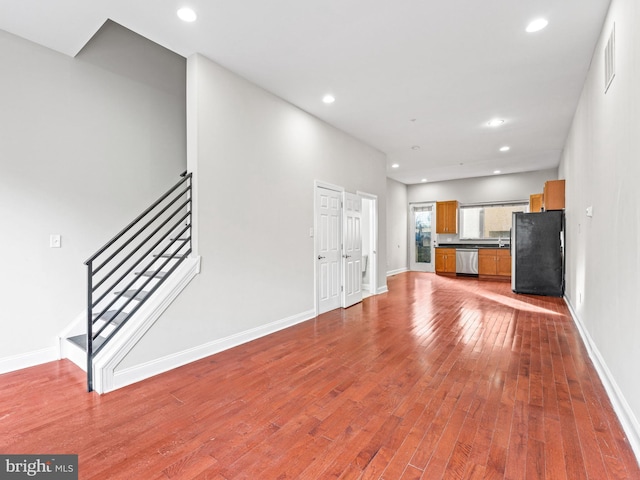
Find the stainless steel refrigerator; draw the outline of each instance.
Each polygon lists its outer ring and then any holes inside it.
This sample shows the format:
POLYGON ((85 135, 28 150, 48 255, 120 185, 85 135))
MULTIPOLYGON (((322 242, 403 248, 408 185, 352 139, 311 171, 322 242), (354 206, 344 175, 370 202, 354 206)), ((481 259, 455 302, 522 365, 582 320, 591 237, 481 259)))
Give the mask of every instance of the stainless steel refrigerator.
POLYGON ((536 213, 513 213, 511 235, 512 273, 512 290, 517 293, 553 296, 562 296, 564 292, 564 212, 560 210, 536 213))

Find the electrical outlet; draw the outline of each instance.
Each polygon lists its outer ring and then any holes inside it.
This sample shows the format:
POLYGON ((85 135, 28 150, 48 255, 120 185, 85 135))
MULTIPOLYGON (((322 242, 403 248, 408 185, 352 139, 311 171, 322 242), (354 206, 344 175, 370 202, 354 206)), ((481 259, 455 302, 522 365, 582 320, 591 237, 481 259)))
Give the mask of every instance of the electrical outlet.
POLYGON ((50 237, 50 248, 61 248, 61 235, 57 234, 51 234, 50 237))

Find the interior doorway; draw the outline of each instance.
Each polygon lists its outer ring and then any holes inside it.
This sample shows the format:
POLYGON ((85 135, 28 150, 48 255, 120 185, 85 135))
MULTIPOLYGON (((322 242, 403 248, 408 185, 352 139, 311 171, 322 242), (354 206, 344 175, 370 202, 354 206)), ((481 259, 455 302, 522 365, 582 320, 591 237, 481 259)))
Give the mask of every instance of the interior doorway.
POLYGON ((362 288, 363 298, 377 294, 377 196, 361 192, 358 192, 362 199, 362 288))
POLYGON ((435 203, 423 203, 419 204, 410 204, 409 239, 410 270, 415 271, 434 272, 435 256, 435 203))
POLYGON ((314 237, 315 287, 314 295, 317 315, 340 307, 345 308, 360 301, 366 297, 377 294, 377 249, 378 223, 377 196, 361 192, 354 194, 345 193, 342 187, 322 182, 316 180, 315 191, 315 216, 314 227, 311 232, 314 237))

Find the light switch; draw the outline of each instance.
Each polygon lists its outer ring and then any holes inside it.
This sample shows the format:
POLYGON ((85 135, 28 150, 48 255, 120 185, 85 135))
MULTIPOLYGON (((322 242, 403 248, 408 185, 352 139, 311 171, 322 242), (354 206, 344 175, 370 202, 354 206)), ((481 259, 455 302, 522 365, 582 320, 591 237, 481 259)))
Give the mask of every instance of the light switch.
POLYGON ((61 248, 61 235, 57 234, 51 234, 50 237, 50 248, 61 248))
POLYGON ((309 237, 313 237, 314 235, 314 230, 315 229, 311 228, 309 230, 309 237))
POLYGON ((591 217, 593 216, 593 208, 594 207, 590 206, 586 208, 586 216, 591 217))

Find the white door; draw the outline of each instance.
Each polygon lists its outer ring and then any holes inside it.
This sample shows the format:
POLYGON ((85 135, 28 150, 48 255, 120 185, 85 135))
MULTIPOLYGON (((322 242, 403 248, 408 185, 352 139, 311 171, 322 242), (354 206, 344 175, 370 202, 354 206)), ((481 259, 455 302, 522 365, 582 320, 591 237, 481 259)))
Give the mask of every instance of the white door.
POLYGON ((361 228, 362 206, 361 198, 357 195, 345 192, 344 191, 343 196, 343 295, 342 307, 346 308, 362 301, 362 235, 361 228))
POLYGON ((435 206, 432 202, 428 204, 416 204, 410 206, 409 242, 410 246, 410 270, 415 271, 434 272, 435 256, 435 206))
POLYGON ((318 314, 319 314, 341 307, 341 266, 342 262, 341 253, 341 193, 333 190, 316 187, 316 245, 318 314))

